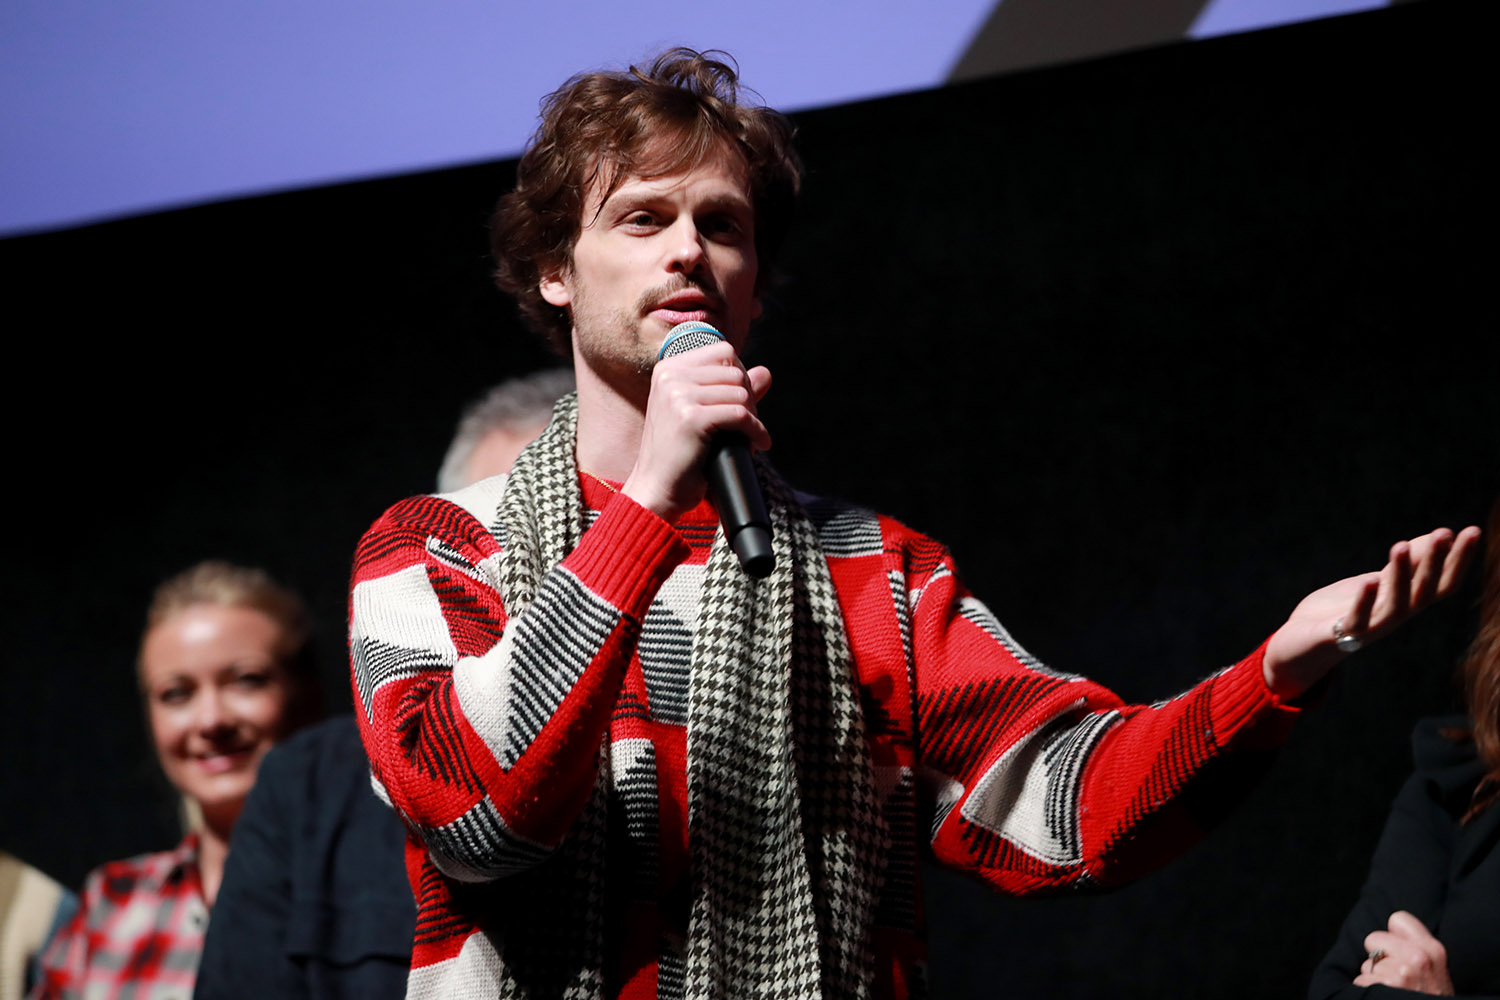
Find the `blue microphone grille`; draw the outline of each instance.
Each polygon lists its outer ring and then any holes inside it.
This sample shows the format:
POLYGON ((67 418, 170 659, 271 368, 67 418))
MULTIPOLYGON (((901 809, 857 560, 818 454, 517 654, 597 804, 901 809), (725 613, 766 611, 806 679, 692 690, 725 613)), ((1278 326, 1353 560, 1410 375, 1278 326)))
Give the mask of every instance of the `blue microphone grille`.
POLYGON ((699 321, 689 321, 675 325, 665 337, 657 359, 672 357, 699 347, 710 345, 724 339, 721 333, 710 324, 699 321))

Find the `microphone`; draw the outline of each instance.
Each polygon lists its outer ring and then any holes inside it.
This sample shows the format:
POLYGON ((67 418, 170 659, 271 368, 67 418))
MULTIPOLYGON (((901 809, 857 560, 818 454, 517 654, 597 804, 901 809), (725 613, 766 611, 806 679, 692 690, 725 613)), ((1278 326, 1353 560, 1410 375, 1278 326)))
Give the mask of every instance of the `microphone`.
MULTIPOLYGON (((710 445, 705 470, 709 489, 730 546, 737 556, 744 572, 752 578, 761 579, 771 574, 775 562, 770 521, 751 459, 747 441, 743 435, 731 432, 716 435, 710 445)), ((675 325, 668 333, 659 352, 659 361, 725 339, 715 327, 701 321, 689 321, 675 325)))

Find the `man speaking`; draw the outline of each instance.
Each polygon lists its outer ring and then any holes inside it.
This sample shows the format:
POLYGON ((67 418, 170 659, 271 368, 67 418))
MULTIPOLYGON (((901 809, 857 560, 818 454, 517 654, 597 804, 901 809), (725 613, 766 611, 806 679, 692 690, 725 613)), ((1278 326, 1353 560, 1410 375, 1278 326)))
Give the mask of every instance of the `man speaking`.
POLYGON ((407 869, 419 906, 408 995, 497 997, 908 997, 925 993, 918 855, 923 839, 937 859, 1013 894, 1118 883, 1162 864, 1196 835, 1189 800, 1234 793, 1201 776, 1212 761, 1277 742, 1298 711, 1293 702, 1346 655, 1452 589, 1479 533, 1438 531, 1394 546, 1387 566, 1312 593, 1259 649, 1171 701, 1135 707, 1085 678, 1048 668, 1026 653, 960 581, 943 546, 877 513, 796 494, 756 457, 770 527, 775 567, 762 580, 745 572, 727 545, 704 476, 705 457, 734 435, 764 453, 772 437, 755 412, 772 376, 738 361, 789 220, 800 178, 789 122, 772 110, 739 102, 735 70, 708 55, 676 49, 644 69, 577 76, 545 101, 542 122, 492 223, 499 283, 575 366, 578 388, 506 478, 395 505, 369 529, 354 558, 350 645, 360 724, 376 783, 408 826, 407 869), (723 337, 657 360, 668 333, 684 322, 710 325, 723 337))

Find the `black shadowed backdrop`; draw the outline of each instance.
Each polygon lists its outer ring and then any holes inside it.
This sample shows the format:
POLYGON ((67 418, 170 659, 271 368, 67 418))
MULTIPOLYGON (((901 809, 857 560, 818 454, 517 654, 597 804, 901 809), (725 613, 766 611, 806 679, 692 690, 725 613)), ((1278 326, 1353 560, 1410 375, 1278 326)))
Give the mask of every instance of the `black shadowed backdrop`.
MULTIPOLYGON (((797 486, 876 506, 949 543, 968 584, 1036 656, 1103 681, 1133 701, 1163 698, 1255 648, 1308 589, 1381 563, 1390 542, 1437 526, 1479 523, 1500 488, 1500 363, 1491 272, 1495 226, 1485 5, 1432 0, 1354 16, 1170 47, 798 115, 809 175, 804 208, 751 356, 776 374, 763 413, 777 440, 772 458, 797 486)), ((0 735, 0 844, 73 886, 96 863, 176 842, 175 804, 151 759, 132 676, 135 647, 148 594, 160 578, 207 556, 263 565, 307 595, 316 614, 331 707, 350 705, 342 645, 348 559, 361 530, 394 499, 429 489, 460 407, 493 382, 549 363, 488 279, 486 215, 515 165, 499 163, 232 202, 0 243, 11 311, 11 496, 30 498, 9 597, 11 709, 0 735)), ((1454 707, 1453 669, 1473 626, 1474 578, 1457 598, 1349 664, 1240 808, 1198 847, 1146 881, 1105 895, 1010 901, 944 871, 927 872, 935 996, 1297 996, 1353 898, 1390 798, 1408 770, 1407 736, 1415 718, 1454 707)))

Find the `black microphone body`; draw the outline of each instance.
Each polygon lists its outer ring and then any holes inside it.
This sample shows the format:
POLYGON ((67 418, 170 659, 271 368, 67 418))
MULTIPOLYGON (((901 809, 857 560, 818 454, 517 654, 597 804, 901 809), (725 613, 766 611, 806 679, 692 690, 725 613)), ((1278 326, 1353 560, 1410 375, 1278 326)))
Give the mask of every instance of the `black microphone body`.
MULTIPOLYGON (((704 471, 711 497, 719 515, 728 542, 746 574, 757 579, 767 577, 775 567, 770 520, 747 442, 739 433, 723 433, 715 436, 710 445, 704 471)), ((674 326, 663 342, 658 358, 672 357, 725 338, 717 329, 706 323, 691 321, 674 326)))

